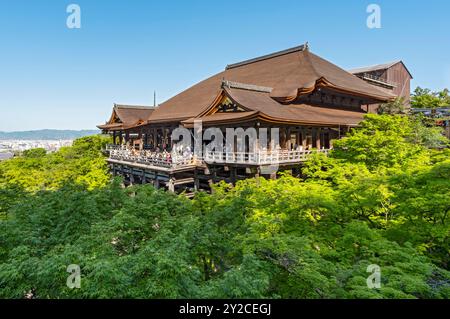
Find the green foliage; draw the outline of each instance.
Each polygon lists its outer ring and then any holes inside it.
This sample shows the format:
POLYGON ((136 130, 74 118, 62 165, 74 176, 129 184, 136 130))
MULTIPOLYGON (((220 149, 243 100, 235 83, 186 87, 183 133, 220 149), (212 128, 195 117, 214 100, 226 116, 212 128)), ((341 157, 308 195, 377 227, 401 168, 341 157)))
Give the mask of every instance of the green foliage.
POLYGON ((41 148, 38 148, 34 149, 26 150, 23 152, 23 156, 26 158, 40 158, 44 157, 47 153, 45 149, 41 148))
POLYGON ((414 108, 428 108, 432 109, 440 107, 446 107, 450 106, 450 97, 448 88, 442 91, 434 92, 428 89, 424 89, 417 87, 411 97, 411 106, 414 108))
POLYGON ((380 105, 378 109, 378 114, 387 114, 391 115, 402 114, 406 114, 408 113, 408 109, 404 98, 402 97, 403 98, 398 98, 391 102, 380 105))
POLYGON ((109 180, 106 163, 100 150, 109 142, 109 138, 101 136, 91 136, 75 140, 73 146, 61 148, 58 152, 47 154, 44 149, 34 149, 25 151, 22 157, 18 157, 0 163, 0 188, 9 188, 14 185, 30 192, 48 189, 56 190, 67 183, 83 184, 87 185, 89 189, 92 189, 106 185, 109 180))
POLYGON ((427 149, 426 128, 415 119, 403 116, 369 115, 361 127, 353 130, 345 139, 336 142, 336 149, 329 157, 316 153, 302 168, 302 180, 285 174, 275 181, 259 178, 240 181, 234 188, 223 182, 215 186, 212 195, 200 192, 191 200, 144 185, 123 188, 119 179, 109 180, 100 149, 105 140, 97 136, 76 141, 72 147, 39 157, 24 157, 0 163, 0 298, 218 298, 450 298, 449 248, 450 174, 450 150, 427 149), (81 270, 81 289, 71 289, 66 286, 67 265, 78 264, 81 270), (381 267, 381 289, 367 288, 367 266, 376 264, 381 267))
POLYGON ((335 142, 335 150, 333 153, 333 157, 344 160, 347 163, 361 163, 371 170, 379 168, 399 168, 421 163, 427 163, 429 159, 429 153, 427 148, 442 147, 449 143, 438 127, 428 127, 423 124, 420 118, 395 115, 379 115, 367 114, 360 128, 352 130, 346 137, 335 142))
POLYGON ((423 145, 424 147, 431 148, 442 148, 448 146, 450 141, 444 136, 442 127, 436 126, 434 122, 428 123, 429 119, 421 115, 417 115, 414 117, 410 118, 410 122, 412 134, 408 136, 407 141, 413 144, 423 145))
POLYGON ((370 169, 374 169, 378 167, 400 167, 406 165, 410 161, 417 161, 420 157, 424 155, 424 148, 420 145, 409 143, 407 139, 413 134, 409 118, 402 116, 376 115, 368 114, 360 129, 355 129, 350 132, 348 136, 334 143, 335 149, 333 156, 344 160, 350 163, 362 162, 370 169))

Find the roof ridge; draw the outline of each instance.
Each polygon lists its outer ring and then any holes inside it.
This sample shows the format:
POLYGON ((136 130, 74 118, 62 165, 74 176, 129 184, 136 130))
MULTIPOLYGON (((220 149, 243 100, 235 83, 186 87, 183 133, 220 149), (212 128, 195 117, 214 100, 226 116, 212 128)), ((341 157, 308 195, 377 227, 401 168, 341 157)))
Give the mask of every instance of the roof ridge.
POLYGON ((250 84, 243 83, 225 80, 223 80, 222 83, 222 87, 224 87, 240 89, 265 93, 270 93, 273 89, 273 88, 261 86, 250 84))
POLYGON ((148 110, 155 109, 155 107, 153 106, 135 105, 131 105, 119 104, 114 103, 114 108, 137 109, 144 109, 148 110))
POLYGON ((351 72, 357 71, 363 69, 370 69, 377 70, 377 68, 381 69, 384 67, 391 67, 396 64, 398 63, 402 63, 404 61, 400 60, 399 60, 390 61, 390 62, 375 64, 366 66, 362 66, 354 68, 348 70, 348 72, 353 73, 351 72))
POLYGON ((305 59, 308 63, 311 69, 312 69, 316 76, 318 78, 322 77, 322 74, 319 73, 314 65, 311 60, 311 54, 310 56, 309 51, 306 52, 309 54, 306 54, 305 59))
POLYGON ((226 70, 232 69, 235 68, 249 64, 269 59, 296 52, 300 51, 304 51, 309 49, 309 45, 307 41, 306 43, 295 47, 272 53, 258 57, 246 60, 232 64, 230 64, 226 66, 226 70))

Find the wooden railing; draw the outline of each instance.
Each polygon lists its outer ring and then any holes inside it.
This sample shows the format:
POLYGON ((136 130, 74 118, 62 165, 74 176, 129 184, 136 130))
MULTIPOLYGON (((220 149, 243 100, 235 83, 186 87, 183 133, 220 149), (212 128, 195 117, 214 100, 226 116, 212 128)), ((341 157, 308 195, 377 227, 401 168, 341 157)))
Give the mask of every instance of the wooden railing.
POLYGON ((227 152, 223 153, 219 152, 205 152, 203 159, 205 163, 224 163, 229 164, 233 163, 240 164, 266 165, 277 164, 297 163, 306 161, 311 154, 316 153, 321 153, 328 154, 329 150, 327 148, 322 150, 291 151, 284 150, 272 151, 259 151, 251 153, 233 152, 227 152))
POLYGON ((106 151, 121 150, 127 150, 127 149, 126 145, 117 145, 110 144, 106 145, 106 151))
POLYGON ((205 152, 202 158, 191 155, 177 156, 168 155, 168 153, 157 153, 145 151, 138 151, 127 149, 122 146, 108 146, 109 155, 110 159, 142 164, 152 166, 168 168, 173 168, 197 165, 204 163, 234 164, 263 165, 285 164, 305 162, 312 153, 322 153, 326 154, 330 151, 327 149, 317 150, 295 151, 280 150, 274 151, 259 151, 251 153, 235 152, 205 152))
POLYGON ((109 158, 112 159, 129 162, 141 164, 166 168, 174 168, 178 166, 185 166, 189 165, 187 160, 182 161, 178 159, 175 163, 172 158, 162 156, 162 154, 155 154, 152 156, 148 156, 143 153, 137 152, 132 150, 122 149, 117 149, 115 150, 109 150, 109 158))

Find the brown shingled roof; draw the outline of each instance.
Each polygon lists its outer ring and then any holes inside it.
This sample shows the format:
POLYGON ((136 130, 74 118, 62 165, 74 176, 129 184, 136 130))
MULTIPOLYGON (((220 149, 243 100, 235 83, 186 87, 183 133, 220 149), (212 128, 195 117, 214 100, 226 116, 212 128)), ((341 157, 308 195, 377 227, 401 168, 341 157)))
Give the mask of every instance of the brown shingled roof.
POLYGON ((103 130, 121 130, 135 126, 147 121, 155 109, 156 108, 144 106, 130 105, 114 104, 113 111, 109 121, 103 125, 98 125, 97 127, 103 130))
POLYGON ((409 74, 412 80, 414 78, 413 77, 411 73, 406 66, 403 61, 399 60, 391 62, 375 65, 362 67, 351 69, 348 71, 353 74, 358 74, 375 71, 388 69, 394 66, 400 62, 409 74))
POLYGON ((117 130, 122 130, 123 128, 123 124, 121 123, 109 123, 111 124, 98 125, 97 127, 102 130, 108 130, 112 131, 117 130))
POLYGON ((365 113, 361 110, 360 112, 348 110, 327 107, 315 106, 295 102, 288 105, 282 104, 271 98, 268 93, 236 89, 226 89, 226 93, 234 102, 247 108, 251 107, 252 110, 259 111, 263 117, 279 122, 286 122, 306 124, 339 125, 356 125, 362 120, 365 113))
POLYGON ((260 112, 256 111, 250 111, 246 112, 232 112, 216 113, 198 118, 194 117, 189 119, 182 122, 183 125, 187 127, 193 127, 195 120, 201 120, 203 124, 210 126, 211 125, 217 125, 226 123, 230 123, 237 122, 241 123, 245 121, 250 120, 257 118, 260 112))
MULTIPOLYGON (((373 101, 384 102, 395 98, 395 96, 369 84, 348 72, 310 52, 308 48, 304 46, 295 48, 228 66, 226 70, 211 77, 197 84, 160 105, 152 114, 148 123, 173 120, 183 120, 199 116, 210 107, 220 93, 223 80, 244 83, 256 86, 273 88, 270 94, 262 94, 265 100, 264 104, 266 108, 274 107, 273 112, 278 112, 280 105, 277 101, 284 103, 293 103, 300 95, 310 93, 317 87, 327 87, 333 90, 347 93, 373 101)), ((247 99, 245 106, 249 108, 258 107, 255 103, 260 103, 260 93, 257 98, 247 99)), ((330 109, 330 116, 340 117, 336 110, 330 109)), ((288 106, 294 109, 298 106, 288 106)), ((271 113, 267 108, 266 113, 271 113)))
POLYGON ((217 125, 229 123, 241 123, 246 121, 258 119, 264 121, 291 124, 335 126, 339 125, 346 126, 355 126, 364 119, 363 118, 366 113, 360 109, 360 111, 345 109, 316 106, 298 102, 295 102, 288 105, 280 103, 273 99, 268 92, 249 89, 248 87, 238 88, 238 84, 233 87, 224 87, 216 99, 218 102, 224 97, 228 97, 231 101, 248 111, 238 112, 221 112, 209 114, 207 111, 202 115, 198 117, 193 117, 181 122, 187 127, 192 127, 195 120, 202 120, 202 124, 206 126, 217 125))
POLYGON ((124 123, 130 124, 136 122, 140 120, 144 120, 148 119, 155 109, 156 108, 144 106, 126 105, 114 104, 114 111, 117 115, 120 120, 124 123))

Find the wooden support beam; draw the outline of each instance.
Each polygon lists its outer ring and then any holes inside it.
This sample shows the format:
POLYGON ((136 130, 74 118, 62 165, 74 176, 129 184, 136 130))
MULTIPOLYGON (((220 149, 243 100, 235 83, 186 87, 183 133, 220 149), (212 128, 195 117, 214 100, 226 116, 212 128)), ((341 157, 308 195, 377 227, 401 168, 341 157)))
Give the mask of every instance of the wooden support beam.
POLYGON ((307 130, 303 128, 301 131, 302 137, 302 145, 304 150, 306 149, 307 145, 307 130))
POLYGON ((231 182, 234 186, 236 184, 237 168, 235 167, 231 167, 230 172, 230 176, 231 182))
POLYGON ((284 127, 283 126, 280 130, 280 147, 283 149, 287 148, 286 147, 286 128, 284 127))
POLYGON ((170 192, 174 193, 175 191, 175 183, 173 178, 170 178, 167 184, 168 190, 170 192))
POLYGON ((161 130, 163 130, 163 134, 162 139, 163 139, 162 144, 162 149, 165 150, 167 149, 167 142, 166 144, 168 135, 167 133, 168 133, 166 128, 165 127, 161 130))
POLYGON ((316 131, 316 147, 319 151, 321 148, 321 128, 318 128, 314 131, 316 131))
POLYGON ((142 173, 141 180, 142 184, 146 184, 146 180, 145 171, 143 168, 142 173))
POLYGON ((197 170, 195 170, 194 173, 194 190, 197 191, 200 189, 200 181, 199 179, 197 170))
POLYGON ((157 145, 157 130, 155 127, 153 130, 153 149, 156 149, 157 145))
POLYGON ((129 174, 130 184, 131 186, 134 185, 135 179, 134 180, 134 176, 132 172, 132 170, 129 174))
POLYGON ((195 183, 195 179, 194 177, 190 177, 190 178, 179 179, 175 179, 173 180, 173 184, 174 186, 186 184, 190 184, 195 183))
POLYGON ((289 126, 286 130, 286 149, 291 150, 291 129, 289 126))

